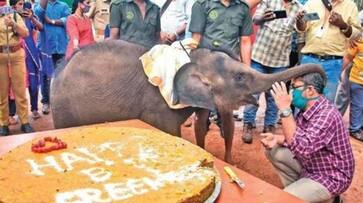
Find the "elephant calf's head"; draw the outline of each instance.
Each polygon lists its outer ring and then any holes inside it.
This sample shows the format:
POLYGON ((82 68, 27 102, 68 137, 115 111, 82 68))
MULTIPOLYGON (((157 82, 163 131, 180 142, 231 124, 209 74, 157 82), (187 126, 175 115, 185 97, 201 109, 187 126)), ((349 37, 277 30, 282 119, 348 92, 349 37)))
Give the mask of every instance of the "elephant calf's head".
POLYGON ((174 80, 174 101, 196 107, 204 108, 212 110, 229 110, 236 109, 240 106, 246 104, 252 104, 257 105, 257 101, 252 95, 256 93, 265 91, 271 88, 274 81, 286 81, 309 72, 318 72, 325 76, 322 69, 317 65, 310 64, 290 69, 287 71, 275 74, 263 74, 256 71, 239 61, 231 54, 219 51, 212 51, 205 49, 197 49, 191 53, 191 62, 183 66, 177 73, 174 80))

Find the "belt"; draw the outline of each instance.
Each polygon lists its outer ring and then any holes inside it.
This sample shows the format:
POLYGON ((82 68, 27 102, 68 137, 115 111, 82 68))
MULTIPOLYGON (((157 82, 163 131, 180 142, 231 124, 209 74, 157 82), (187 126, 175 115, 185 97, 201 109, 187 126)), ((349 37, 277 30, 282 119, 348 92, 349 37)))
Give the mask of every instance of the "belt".
POLYGON ((7 47, 9 46, 0 46, 0 53, 12 53, 16 52, 22 48, 22 44, 20 42, 19 44, 11 46, 7 47))
POLYGON ((307 54, 303 54, 314 58, 316 58, 320 60, 333 60, 340 59, 344 58, 342 56, 328 55, 322 56, 310 53, 305 53, 307 54))

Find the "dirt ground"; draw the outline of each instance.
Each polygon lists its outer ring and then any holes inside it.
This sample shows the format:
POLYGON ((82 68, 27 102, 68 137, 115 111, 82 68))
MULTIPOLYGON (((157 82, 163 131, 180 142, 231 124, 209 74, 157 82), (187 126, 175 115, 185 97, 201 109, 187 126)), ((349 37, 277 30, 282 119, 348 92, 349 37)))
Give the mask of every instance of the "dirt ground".
MULTIPOLYGON (((264 107, 262 104, 258 114, 258 125, 254 135, 254 140, 252 144, 246 144, 241 141, 242 127, 242 122, 235 122, 236 126, 233 143, 233 149, 232 153, 233 157, 233 162, 232 164, 245 171, 269 183, 281 188, 282 185, 275 171, 264 155, 264 148, 260 143, 260 137, 259 135, 262 130, 262 124, 264 107)), ((351 186, 342 196, 344 203, 356 203, 363 202, 362 196, 363 196, 363 176, 363 143, 351 138, 351 144, 352 142, 356 163, 355 172, 353 182, 351 186)), ((208 151, 218 158, 223 159, 224 153, 224 143, 220 135, 218 127, 214 124, 212 124, 207 135, 206 146, 206 150, 208 151)), ((31 123, 36 131, 41 131, 53 129, 53 123, 50 115, 43 115, 40 119, 33 121, 32 119, 31 123)), ((183 137, 193 143, 195 143, 193 128, 193 127, 182 127, 182 133, 183 137)), ((19 134, 19 124, 11 127, 12 134, 19 134)), ((345 121, 348 122, 348 117, 345 115, 345 121)), ((278 130, 281 130, 280 125, 278 130)))

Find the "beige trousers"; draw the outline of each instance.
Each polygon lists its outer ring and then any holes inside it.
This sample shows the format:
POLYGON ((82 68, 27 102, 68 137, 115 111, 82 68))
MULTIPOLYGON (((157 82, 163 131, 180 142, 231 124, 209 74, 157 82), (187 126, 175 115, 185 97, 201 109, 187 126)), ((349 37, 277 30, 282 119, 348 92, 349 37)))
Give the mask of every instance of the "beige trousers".
POLYGON ((9 112, 8 103, 9 85, 11 81, 11 86, 15 96, 16 107, 17 109, 17 113, 22 124, 28 123, 28 102, 26 96, 26 88, 25 79, 26 75, 25 58, 25 53, 23 49, 21 49, 13 53, 10 53, 11 73, 11 78, 9 77, 8 60, 8 55, 5 53, 0 53, 0 126, 8 126, 8 120, 9 112))
POLYGON ((301 166, 297 160, 293 158, 292 152, 286 147, 277 146, 272 149, 265 152, 267 157, 273 165, 277 170, 281 180, 284 186, 284 191, 296 196, 305 201, 314 203, 319 202, 330 203, 334 199, 328 190, 321 184, 308 178, 300 178, 301 166))

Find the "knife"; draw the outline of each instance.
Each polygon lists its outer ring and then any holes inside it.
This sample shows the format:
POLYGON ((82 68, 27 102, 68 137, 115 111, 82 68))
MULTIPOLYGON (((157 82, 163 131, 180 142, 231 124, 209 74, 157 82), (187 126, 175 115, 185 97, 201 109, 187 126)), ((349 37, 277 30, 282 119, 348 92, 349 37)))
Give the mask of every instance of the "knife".
POLYGON ((231 179, 242 189, 245 187, 245 183, 238 177, 230 167, 227 166, 225 167, 224 168, 225 171, 231 179))

